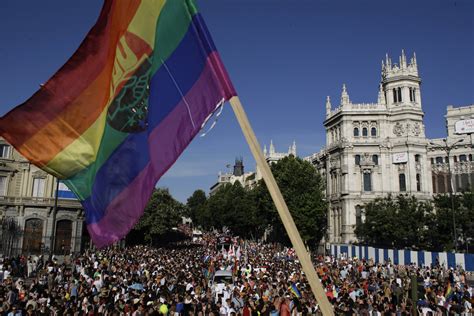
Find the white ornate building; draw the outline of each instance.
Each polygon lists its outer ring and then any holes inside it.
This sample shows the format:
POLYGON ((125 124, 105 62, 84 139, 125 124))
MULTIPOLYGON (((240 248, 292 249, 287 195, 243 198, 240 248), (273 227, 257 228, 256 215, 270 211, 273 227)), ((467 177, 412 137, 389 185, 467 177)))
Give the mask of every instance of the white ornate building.
MULTIPOLYGON (((363 220, 363 208, 364 204, 378 197, 384 197, 388 195, 411 194, 422 200, 432 199, 433 193, 446 192, 447 186, 433 190, 433 183, 437 181, 438 173, 446 183, 446 160, 440 161, 436 157, 445 157, 429 143, 440 141, 426 139, 420 88, 421 81, 415 54, 408 62, 403 50, 398 64, 392 62, 388 55, 382 63, 382 75, 376 103, 351 103, 346 86, 343 85, 339 106, 333 108, 329 95, 326 101, 326 117, 324 124, 326 131, 326 146, 319 152, 305 158, 314 164, 326 179, 326 193, 329 204, 328 223, 328 242, 351 242, 357 240, 354 231, 357 222, 363 220), (438 160, 438 164, 432 162, 438 160)), ((463 155, 464 166, 461 172, 470 173, 467 185, 474 185, 472 156, 472 140, 467 140, 456 145, 451 153, 452 169, 456 171, 458 160, 455 156, 463 155)), ((447 143, 451 144, 460 137, 451 130, 455 120, 461 117, 473 117, 474 105, 459 109, 448 108, 448 132, 447 143)), ((459 182, 466 184, 466 176, 460 176, 459 182)))
POLYGON ((82 241, 84 216, 82 206, 74 196, 62 183, 58 189, 59 197, 55 213, 54 203, 56 191, 56 178, 46 173, 30 163, 8 144, 4 139, 0 138, 0 254, 5 256, 14 255, 19 253, 32 254, 47 253, 52 246, 56 254, 61 254, 80 251, 82 241))

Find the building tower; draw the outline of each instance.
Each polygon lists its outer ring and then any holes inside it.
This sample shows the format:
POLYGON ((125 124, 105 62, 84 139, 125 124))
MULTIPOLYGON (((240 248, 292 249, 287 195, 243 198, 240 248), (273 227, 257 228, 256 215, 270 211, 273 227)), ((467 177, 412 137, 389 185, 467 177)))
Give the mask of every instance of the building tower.
POLYGON ((426 141, 424 130, 420 88, 421 80, 418 73, 418 67, 415 54, 408 62, 403 50, 398 63, 393 63, 388 54, 382 63, 381 80, 374 94, 376 103, 355 103, 350 99, 348 87, 343 83, 340 99, 340 104, 333 109, 329 97, 327 97, 324 125, 326 129, 326 147, 319 153, 307 158, 326 176, 326 196, 329 202, 328 225, 328 242, 349 242, 357 240, 354 231, 358 223, 363 220, 366 203, 387 195, 412 194, 421 200, 430 199, 431 185, 430 167, 427 162, 426 141))
POLYGON ((421 108, 420 86, 421 80, 418 74, 418 68, 415 53, 408 64, 404 51, 402 49, 402 54, 399 58, 399 64, 393 64, 387 53, 385 61, 382 61, 382 74, 381 83, 385 96, 386 104, 389 109, 401 109, 407 106, 415 108, 421 108))
POLYGON ((383 90, 387 108, 390 114, 390 125, 389 129, 390 145, 390 150, 393 154, 392 159, 392 164, 394 179, 398 180, 398 188, 400 192, 406 192, 417 195, 421 192, 431 191, 431 184, 427 162, 426 141, 424 132, 423 115, 420 88, 421 83, 415 52, 409 63, 403 49, 398 64, 393 64, 388 54, 382 64, 381 86, 383 90))
POLYGON ((240 176, 244 175, 244 171, 243 158, 241 157, 235 159, 234 170, 233 175, 236 176, 240 176))

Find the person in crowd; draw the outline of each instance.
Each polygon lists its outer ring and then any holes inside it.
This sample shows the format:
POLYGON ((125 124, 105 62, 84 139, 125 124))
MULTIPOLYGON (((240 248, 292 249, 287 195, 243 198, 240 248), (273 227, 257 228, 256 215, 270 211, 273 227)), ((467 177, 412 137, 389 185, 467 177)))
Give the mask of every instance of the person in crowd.
MULTIPOLYGON (((70 260, 47 259, 42 257, 26 257, 4 258, 1 267, 3 275, 0 286, 0 315, 168 315, 172 316, 189 315, 218 315, 267 316, 320 315, 320 310, 300 265, 293 251, 276 244, 267 244, 238 240, 226 250, 216 246, 216 237, 208 233, 200 246, 186 242, 162 248, 139 246, 122 248, 112 247, 101 250, 88 250, 70 260), (213 276, 217 270, 231 271, 232 281, 227 280, 218 286, 213 285, 213 276)), ((438 315, 451 314, 468 315, 473 312, 473 288, 467 282, 467 273, 460 268, 450 269, 436 263, 430 267, 413 265, 395 265, 390 262, 376 264, 371 260, 361 260, 357 258, 313 256, 313 261, 326 293, 337 315, 411 315, 415 308, 420 315, 438 315), (413 298, 411 289, 415 285, 418 295, 413 298), (415 279, 418 284, 410 284, 415 279)))

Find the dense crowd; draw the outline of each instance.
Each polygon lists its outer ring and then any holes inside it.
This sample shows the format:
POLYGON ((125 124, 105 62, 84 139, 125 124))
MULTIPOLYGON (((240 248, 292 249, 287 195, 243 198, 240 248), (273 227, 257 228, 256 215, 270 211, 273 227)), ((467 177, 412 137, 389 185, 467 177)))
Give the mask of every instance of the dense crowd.
MULTIPOLYGON (((184 244, 159 249, 143 246, 124 248, 110 248, 99 251, 87 251, 77 257, 69 257, 63 262, 40 257, 21 257, 3 260, 0 267, 0 315, 221 315, 312 315, 319 314, 318 306, 298 262, 291 251, 276 245, 240 242, 227 250, 213 244, 199 245, 184 244), (232 277, 221 283, 213 282, 213 276, 220 270, 226 270, 232 277)), ((314 256, 314 264, 337 315, 411 315, 413 306, 422 315, 468 314, 474 312, 472 305, 473 289, 466 283, 466 273, 460 269, 449 269, 436 265, 431 267, 399 266, 390 263, 378 264, 355 258, 336 258, 325 256, 314 256), (411 286, 416 280, 416 293, 412 293, 411 286)))

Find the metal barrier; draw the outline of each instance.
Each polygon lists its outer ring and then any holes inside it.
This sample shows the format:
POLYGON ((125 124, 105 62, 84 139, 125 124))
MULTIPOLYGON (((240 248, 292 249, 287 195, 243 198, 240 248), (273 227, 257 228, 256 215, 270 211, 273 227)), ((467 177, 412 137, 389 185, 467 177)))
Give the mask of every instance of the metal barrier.
POLYGON ((351 258, 356 257, 360 259, 372 260, 376 263, 383 263, 389 260, 394 264, 399 265, 403 265, 416 264, 420 266, 430 266, 437 263, 451 268, 455 268, 458 266, 467 271, 474 271, 474 254, 463 253, 443 252, 418 251, 406 249, 401 250, 397 249, 384 249, 361 245, 339 244, 331 244, 331 255, 338 257, 343 255, 351 258))

